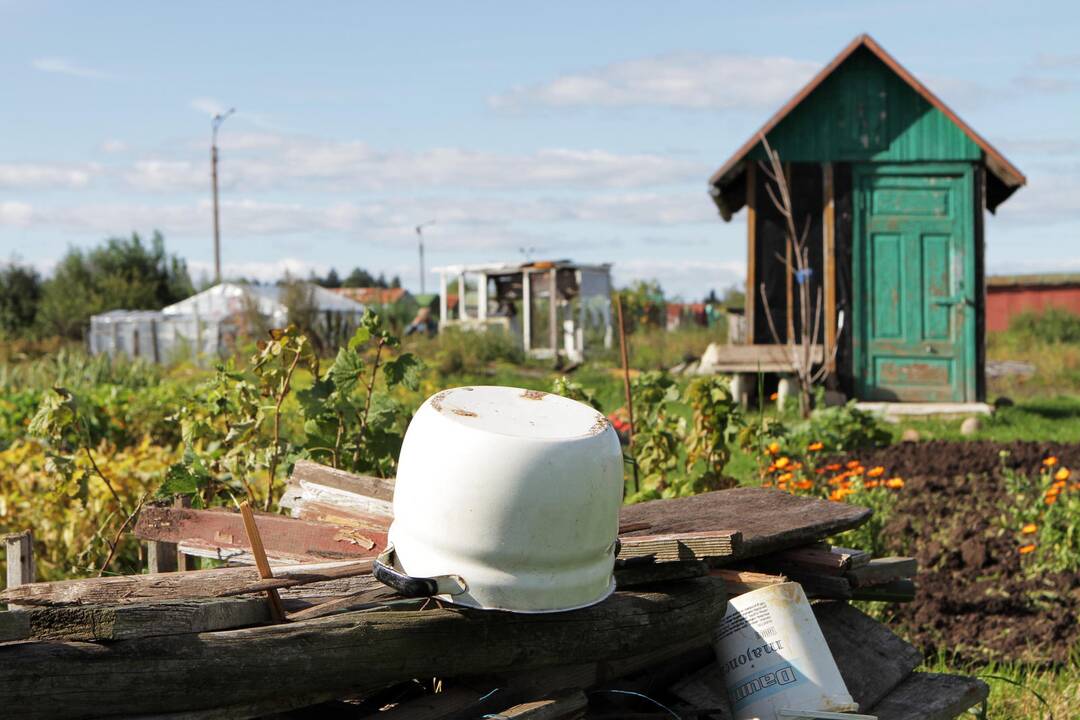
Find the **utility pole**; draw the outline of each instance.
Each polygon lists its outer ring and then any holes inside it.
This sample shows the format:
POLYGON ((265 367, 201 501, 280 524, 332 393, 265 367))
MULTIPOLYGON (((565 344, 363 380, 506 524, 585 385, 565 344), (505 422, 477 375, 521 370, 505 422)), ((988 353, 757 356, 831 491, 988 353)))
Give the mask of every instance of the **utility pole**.
POLYGON ((213 217, 214 249, 215 284, 219 284, 221 280, 220 234, 218 192, 218 176, 217 171, 218 159, 217 136, 218 130, 225 119, 235 112, 235 108, 230 108, 227 112, 215 114, 212 119, 212 138, 211 153, 212 175, 213 217))
POLYGON ((435 224, 436 220, 431 220, 414 227, 418 237, 419 259, 420 285, 420 293, 425 295, 425 278, 424 255, 423 235, 422 230, 425 227, 430 226, 435 224))

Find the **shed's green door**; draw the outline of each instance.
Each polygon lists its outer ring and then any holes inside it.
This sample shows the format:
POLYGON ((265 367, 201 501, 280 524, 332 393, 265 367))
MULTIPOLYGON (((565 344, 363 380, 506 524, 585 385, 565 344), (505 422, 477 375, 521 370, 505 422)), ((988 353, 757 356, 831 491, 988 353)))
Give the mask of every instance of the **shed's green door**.
POLYGON ((854 214, 853 241, 853 340, 857 391, 860 399, 911 401, 967 401, 975 399, 974 255, 972 173, 970 165, 856 165, 853 169, 854 214))

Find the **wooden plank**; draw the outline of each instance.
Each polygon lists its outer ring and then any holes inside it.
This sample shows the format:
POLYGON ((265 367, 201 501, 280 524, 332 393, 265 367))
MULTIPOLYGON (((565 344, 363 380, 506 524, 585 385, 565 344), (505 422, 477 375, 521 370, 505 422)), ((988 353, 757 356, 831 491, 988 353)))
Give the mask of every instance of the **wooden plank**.
POLYGON ((693 707, 716 709, 705 716, 714 720, 734 720, 723 678, 723 672, 717 663, 713 662, 671 685, 668 689, 675 697, 693 707))
POLYGON ((621 547, 618 556, 620 560, 629 560, 639 558, 651 558, 658 562, 669 562, 691 560, 704 560, 729 557, 737 553, 741 544, 741 534, 736 531, 716 531, 688 532, 663 535, 645 535, 625 536, 620 539, 621 547))
POLYGON ((35 581, 36 569, 33 554, 33 538, 30 530, 22 532, 5 535, 6 557, 6 586, 10 588, 35 581))
POLYGON ((732 568, 717 568, 709 571, 709 575, 721 578, 724 582, 730 597, 762 588, 789 581, 787 577, 783 575, 769 574, 732 568))
POLYGON ((870 711, 881 720, 951 720, 986 699, 990 690, 986 683, 976 678, 962 676, 920 672, 911 674, 903 683, 873 707, 870 711))
MULTIPOLYGON (((265 540, 266 554, 279 562, 309 562, 376 556, 386 545, 386 534, 380 531, 346 528, 331 524, 260 513, 256 515, 257 526, 265 540)), ((197 510, 163 507, 146 507, 140 514, 133 534, 140 539, 175 543, 185 548, 212 548, 223 561, 248 552, 243 521, 239 513, 216 510, 197 510)))
POLYGON ((923 660, 921 653, 914 647, 893 633, 886 627, 847 603, 837 602, 820 602, 813 606, 815 616, 850 694, 864 712, 877 703, 903 681, 923 660))
MULTIPOLYGON (((252 509, 248 500, 239 504, 244 527, 259 576, 264 580, 269 580, 274 577, 269 563, 267 559, 261 535, 252 509)), ((285 613, 276 588, 270 588, 265 591, 271 616, 275 622, 285 622, 285 613)))
MULTIPOLYGON (((745 298, 745 316, 747 328, 746 335, 748 345, 755 345, 758 340, 755 334, 755 318, 759 292, 756 274, 756 242, 757 208, 756 188, 757 166, 756 161, 747 162, 746 173, 747 242, 747 268, 745 298)), ((772 342, 771 338, 766 342, 772 342)))
POLYGON ((347 586, 354 591, 362 589, 356 585, 362 583, 369 587, 380 586, 370 575, 373 562, 369 560, 288 566, 275 568, 277 576, 272 580, 262 580, 255 568, 223 568, 188 572, 108 577, 38 583, 6 589, 0 596, 0 600, 11 604, 44 606, 113 603, 133 603, 223 597, 264 591, 268 588, 291 588, 304 585, 330 583, 329 592, 339 595, 343 594, 340 580, 344 578, 361 577, 347 586))
POLYGON ((395 484, 394 478, 381 478, 365 475, 359 475, 307 460, 299 460, 295 463, 289 482, 307 483, 340 490, 350 494, 392 503, 395 484))
POLYGON ((271 620, 266 601, 256 597, 232 597, 209 600, 185 600, 154 603, 48 607, 37 607, 20 614, 29 617, 29 638, 35 640, 108 641, 214 631, 262 624, 271 620))
POLYGON ((698 561, 652 562, 641 562, 635 561, 629 564, 620 566, 617 562, 614 574, 618 590, 647 585, 703 577, 709 574, 708 566, 704 562, 698 561))
POLYGON ((3 643, 27 639, 30 635, 29 620, 26 612, 18 612, 6 611, 0 613, 0 643, 3 643))
POLYGON ((412 678, 527 670, 552 665, 593 662, 639 654, 644 650, 709 636, 727 608, 721 583, 702 578, 674 584, 660 593, 619 592, 603 603, 580 610, 555 614, 516 614, 454 609, 375 613, 353 612, 307 621, 214 633, 138 639, 109 643, 19 643, 0 646, 0 667, 17 665, 27 672, 0 673, 0 707, 20 707, 26 720, 84 718, 87 708, 107 708, 115 716, 192 711, 217 707, 224 699, 235 705, 311 693, 361 691, 412 678))
POLYGON ((914 580, 903 578, 886 583, 852 589, 851 599, 858 600, 889 602, 909 602, 915 599, 916 587, 914 580))
POLYGON ((395 479, 356 475, 310 461, 298 461, 280 503, 281 507, 290 509, 292 516, 303 519, 319 520, 343 526, 386 531, 392 520, 392 501, 395 479))
POLYGON ((864 551, 830 547, 826 544, 815 544, 781 551, 770 556, 770 560, 774 560, 783 564, 802 567, 811 570, 833 574, 840 574, 856 565, 864 565, 869 562, 871 558, 870 554, 864 551))
POLYGON ((523 720, 557 720, 582 717, 584 709, 588 706, 588 700, 584 692, 578 688, 540 700, 523 703, 494 713, 493 717, 500 718, 523 720))
POLYGON ((715 530, 737 530, 742 533, 741 548, 734 558, 752 557, 807 544, 862 524, 871 516, 869 509, 854 505, 801 497, 777 490, 758 488, 735 488, 681 498, 651 501, 622 507, 620 522, 648 522, 652 526, 646 531, 633 531, 621 537, 624 541, 629 537, 646 534, 652 535, 715 530))
POLYGON ((865 566, 850 570, 844 575, 851 583, 853 587, 862 587, 881 584, 905 578, 911 578, 916 574, 918 567, 916 559, 911 557, 890 557, 873 559, 865 566))
MULTIPOLYGON (((834 166, 831 162, 822 163, 823 183, 823 199, 822 220, 823 242, 823 283, 824 305, 823 311, 824 339, 824 346, 831 351, 837 344, 837 324, 836 261, 835 195, 834 166)), ((836 373, 836 352, 830 352, 826 360, 829 372, 836 373)))

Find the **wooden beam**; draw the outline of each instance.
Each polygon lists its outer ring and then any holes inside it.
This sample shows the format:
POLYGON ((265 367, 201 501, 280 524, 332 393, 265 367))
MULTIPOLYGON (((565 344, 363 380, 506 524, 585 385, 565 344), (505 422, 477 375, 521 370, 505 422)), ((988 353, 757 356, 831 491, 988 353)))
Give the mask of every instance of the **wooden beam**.
POLYGON ((35 582, 36 568, 33 555, 33 537, 30 529, 23 532, 10 534, 5 537, 6 553, 6 584, 8 588, 35 582))
POLYGON ((222 630, 262 624, 271 619, 266 602, 258 597, 232 597, 216 599, 171 601, 152 603, 49 607, 38 607, 19 614, 29 618, 29 638, 35 640, 111 641, 222 630))
MULTIPOLYGON (((343 527, 334 524, 296 519, 274 514, 258 513, 256 523, 266 542, 266 552, 272 562, 290 564, 376 556, 386 545, 386 532, 343 527)), ((142 540, 177 543, 184 552, 209 556, 224 560, 249 557, 243 520, 239 513, 217 510, 196 510, 153 506, 142 509, 133 534, 142 540)))
POLYGON ((362 691, 413 678, 479 674, 630 657, 647 648, 658 648, 710 635, 726 610, 722 584, 703 578, 673 585, 659 593, 616 593, 609 600, 586 609, 556 614, 515 614, 456 609, 374 613, 354 612, 301 622, 214 633, 138 639, 102 644, 80 643, 19 643, 0 646, 0 666, 18 666, 25 671, 0 674, 0 707, 19 708, 26 720, 84 718, 88 708, 106 708, 115 716, 206 710, 226 703, 238 705, 304 694, 362 691))
POLYGON ((24 612, 16 612, 6 611, 0 613, 0 643, 22 640, 28 638, 30 633, 28 613, 24 612))
POLYGON ((887 583, 905 578, 912 578, 916 573, 918 568, 917 559, 909 557, 889 557, 874 559, 864 566, 852 569, 846 572, 845 576, 851 583, 853 587, 863 587, 887 583))
POLYGON ((705 576, 709 574, 708 567, 704 562, 691 560, 691 561, 657 562, 635 562, 622 566, 617 562, 614 574, 618 589, 625 589, 647 585, 671 582, 705 576))
POLYGON ((864 551, 841 548, 834 548, 823 543, 784 550, 761 559, 762 562, 768 562, 789 567, 796 567, 811 572, 839 575, 855 566, 865 566, 871 559, 870 554, 864 551))
POLYGON ((822 163, 823 181, 823 204, 822 217, 823 239, 823 286, 824 304, 823 313, 824 335, 824 346, 830 350, 826 361, 829 373, 836 373, 835 352, 837 337, 836 249, 835 244, 835 192, 834 165, 830 163, 822 163))
POLYGON ((913 580, 904 578, 886 583, 857 588, 853 588, 850 598, 854 600, 889 602, 909 602, 915 600, 916 586, 913 580))
POLYGON ((754 330, 756 306, 758 294, 756 272, 756 226, 757 220, 756 197, 757 167, 756 161, 748 161, 746 171, 747 242, 747 268, 745 300, 746 342, 751 345, 756 344, 757 340, 754 330))
MULTIPOLYGON (((241 514, 248 540, 255 563, 261 579, 266 580, 273 580, 273 573, 266 555, 260 532, 256 523, 254 513, 248 501, 244 501, 240 505, 241 514)), ((270 588, 265 591, 271 616, 274 621, 279 623, 285 621, 285 613, 276 588, 270 588)))
POLYGON ((37 583, 7 589, 0 594, 0 601, 21 605, 68 605, 110 603, 133 603, 223 597, 264 591, 269 588, 291 588, 304 585, 331 583, 335 593, 341 596, 343 587, 339 581, 344 578, 361 577, 350 586, 353 591, 381 586, 371 575, 372 559, 355 561, 275 567, 276 578, 263 581, 254 567, 224 568, 178 573, 119 576, 37 583))

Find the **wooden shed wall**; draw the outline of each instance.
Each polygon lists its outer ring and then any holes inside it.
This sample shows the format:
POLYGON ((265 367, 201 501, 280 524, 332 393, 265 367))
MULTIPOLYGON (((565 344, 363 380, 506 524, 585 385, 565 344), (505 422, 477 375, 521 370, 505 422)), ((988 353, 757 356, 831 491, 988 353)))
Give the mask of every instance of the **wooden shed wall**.
MULTIPOLYGON (((978 161, 982 159, 982 149, 947 117, 923 98, 870 51, 864 48, 857 51, 818 87, 768 134, 769 141, 785 162, 842 162, 869 161, 892 162, 938 161, 978 161)), ((764 159, 763 151, 759 146, 749 156, 754 159, 764 159)))

